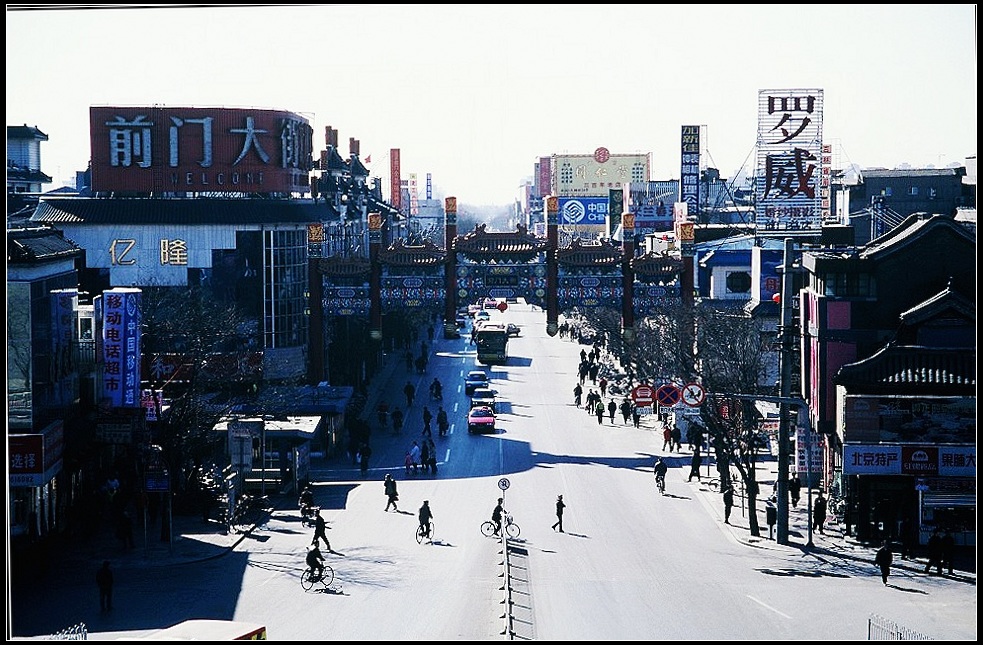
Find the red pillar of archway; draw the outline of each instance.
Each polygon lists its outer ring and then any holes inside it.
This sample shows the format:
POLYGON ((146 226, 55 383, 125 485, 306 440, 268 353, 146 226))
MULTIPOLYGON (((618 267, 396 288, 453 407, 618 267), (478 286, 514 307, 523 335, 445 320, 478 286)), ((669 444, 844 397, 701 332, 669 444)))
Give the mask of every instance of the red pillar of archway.
POLYGON ((558 306, 558 265, 557 261, 558 239, 558 197, 549 195, 545 200, 546 211, 547 241, 546 259, 547 267, 546 302, 547 324, 547 334, 554 337, 558 332, 559 327, 558 322, 559 313, 558 306))
POLYGON ((369 280, 370 304, 370 334, 374 340, 381 340, 382 336, 381 282, 381 267, 379 256, 382 240, 382 216, 380 212, 368 213, 369 235, 369 256, 371 270, 369 280))
POLYGON ((456 260, 455 241, 457 234, 457 206, 456 197, 446 197, 445 202, 445 298, 444 323, 444 338, 454 337, 457 333, 456 315, 457 305, 456 272, 456 260))
POLYGON ((623 293, 622 302, 622 334, 627 337, 633 333, 634 319, 633 293, 634 275, 631 264, 635 253, 634 214, 625 211, 622 218, 622 231, 623 235, 622 246, 623 251, 622 268, 623 293))

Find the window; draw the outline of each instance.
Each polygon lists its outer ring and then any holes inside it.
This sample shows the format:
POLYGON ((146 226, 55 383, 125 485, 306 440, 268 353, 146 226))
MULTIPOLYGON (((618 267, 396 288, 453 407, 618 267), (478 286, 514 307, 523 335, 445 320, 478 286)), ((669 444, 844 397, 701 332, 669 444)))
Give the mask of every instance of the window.
POLYGON ((824 281, 824 295, 842 297, 876 297, 875 285, 869 274, 859 273, 832 273, 826 275, 824 281))
POLYGON ((751 276, 746 272, 738 272, 736 271, 727 273, 726 278, 726 287, 727 293, 748 293, 751 288, 751 276))
POLYGON ((918 187, 916 186, 911 186, 909 189, 909 195, 912 196, 916 196, 919 194, 918 187))

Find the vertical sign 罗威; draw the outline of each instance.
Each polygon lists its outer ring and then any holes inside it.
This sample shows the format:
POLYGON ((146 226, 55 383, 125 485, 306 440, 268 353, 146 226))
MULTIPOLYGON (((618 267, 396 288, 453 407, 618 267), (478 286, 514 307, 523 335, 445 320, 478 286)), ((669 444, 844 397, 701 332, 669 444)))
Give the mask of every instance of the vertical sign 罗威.
POLYGON ((140 305, 142 290, 134 288, 115 288, 103 292, 103 344, 104 374, 103 385, 104 395, 113 407, 138 407, 142 406, 140 389, 141 321, 140 305))
POLYGON ((820 229, 822 215, 821 184, 823 89, 787 89, 783 90, 760 90, 758 101, 757 178, 755 182, 756 201, 755 224, 759 233, 820 229))
POLYGON ((400 149, 394 148, 390 150, 390 200, 393 206, 397 211, 401 211, 401 181, 400 158, 400 149))

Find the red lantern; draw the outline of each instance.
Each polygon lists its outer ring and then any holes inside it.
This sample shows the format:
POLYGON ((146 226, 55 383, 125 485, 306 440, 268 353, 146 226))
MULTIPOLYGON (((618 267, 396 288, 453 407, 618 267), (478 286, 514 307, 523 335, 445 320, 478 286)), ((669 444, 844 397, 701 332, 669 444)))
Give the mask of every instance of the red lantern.
POLYGON ((781 300, 781 297, 779 293, 775 293, 772 297, 773 302, 780 304, 781 300))

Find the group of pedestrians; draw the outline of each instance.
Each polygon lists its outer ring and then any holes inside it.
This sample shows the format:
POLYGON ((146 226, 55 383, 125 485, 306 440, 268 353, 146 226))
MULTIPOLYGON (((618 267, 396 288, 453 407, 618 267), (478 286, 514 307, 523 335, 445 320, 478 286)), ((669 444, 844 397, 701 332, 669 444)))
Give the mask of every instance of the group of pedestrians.
POLYGON ((437 449, 435 444, 431 437, 426 436, 419 441, 413 441, 411 447, 406 452, 404 458, 404 467, 406 476, 416 475, 420 472, 437 475, 437 449))

